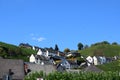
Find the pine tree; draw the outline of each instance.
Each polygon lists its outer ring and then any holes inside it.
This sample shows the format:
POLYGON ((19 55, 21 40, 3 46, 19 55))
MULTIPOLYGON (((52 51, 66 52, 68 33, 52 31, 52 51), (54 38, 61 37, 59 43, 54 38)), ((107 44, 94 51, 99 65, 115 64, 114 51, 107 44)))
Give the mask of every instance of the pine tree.
POLYGON ((59 51, 58 45, 56 43, 55 47, 55 51, 59 51))

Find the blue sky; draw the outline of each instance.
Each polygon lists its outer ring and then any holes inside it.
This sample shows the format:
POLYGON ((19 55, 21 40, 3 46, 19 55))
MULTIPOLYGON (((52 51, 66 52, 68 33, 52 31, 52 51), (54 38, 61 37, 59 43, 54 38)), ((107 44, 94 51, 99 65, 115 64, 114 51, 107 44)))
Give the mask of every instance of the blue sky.
POLYGON ((120 0, 0 0, 0 41, 5 42, 12 44, 19 45, 19 43, 23 42, 24 43, 28 43, 32 45, 36 45, 40 47, 54 47, 57 43, 60 50, 64 50, 65 48, 69 48, 72 50, 77 50, 77 44, 80 42, 84 44, 90 45, 94 43, 103 41, 116 42, 120 43, 120 15, 120 0))

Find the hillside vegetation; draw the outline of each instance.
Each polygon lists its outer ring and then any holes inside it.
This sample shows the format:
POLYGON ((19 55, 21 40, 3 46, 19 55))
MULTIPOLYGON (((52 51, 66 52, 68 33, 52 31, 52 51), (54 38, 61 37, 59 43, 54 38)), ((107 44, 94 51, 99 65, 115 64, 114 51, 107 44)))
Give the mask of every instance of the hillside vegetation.
POLYGON ((86 56, 90 56, 88 55, 92 56, 94 55, 98 56, 102 55, 107 57, 118 56, 120 55, 120 45, 116 45, 104 44, 100 44, 98 45, 92 46, 86 49, 78 51, 82 54, 80 55, 86 56))
MULTIPOLYGON (((120 56, 120 45, 116 44, 118 45, 114 44, 116 45, 110 44, 103 44, 99 43, 99 44, 91 46, 91 47, 78 51, 82 54, 81 55, 85 56, 83 57, 92 56, 102 56, 111 57, 116 56, 120 56)), ((116 60, 118 61, 115 61, 101 65, 97 65, 97 67, 106 72, 107 71, 115 72, 116 71, 120 71, 120 60, 116 60)))
POLYGON ((7 58, 12 59, 10 58, 15 59, 23 59, 24 61, 28 61, 28 55, 29 57, 32 53, 33 54, 37 52, 31 49, 24 48, 10 44, 4 43, 5 42, 0 42, 0 56, 4 58, 7 58))
POLYGON ((101 65, 98 65, 96 66, 104 71, 109 71, 113 72, 118 71, 120 72, 120 60, 116 60, 118 61, 115 61, 101 65))

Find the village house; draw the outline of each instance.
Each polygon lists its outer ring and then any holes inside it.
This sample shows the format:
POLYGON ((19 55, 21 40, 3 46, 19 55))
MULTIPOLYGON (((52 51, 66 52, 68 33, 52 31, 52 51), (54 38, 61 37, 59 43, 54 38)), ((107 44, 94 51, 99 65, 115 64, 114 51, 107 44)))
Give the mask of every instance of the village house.
POLYGON ((59 71, 65 71, 67 69, 77 69, 79 65, 78 66, 77 62, 72 61, 64 59, 63 58, 59 64, 58 64, 56 68, 58 72, 59 71))
POLYGON ((110 59, 112 58, 108 59, 104 56, 92 56, 94 57, 89 56, 86 58, 88 66, 95 65, 99 65, 104 64, 108 62, 110 61, 108 60, 112 60, 110 59))
POLYGON ((33 63, 37 62, 36 61, 35 57, 32 53, 29 59, 29 62, 33 63))
POLYGON ((98 60, 96 56, 93 56, 93 63, 94 65, 98 65, 98 60))
POLYGON ((39 64, 43 63, 41 64, 43 64, 47 62, 49 62, 50 56, 49 52, 48 51, 44 52, 40 49, 39 49, 36 55, 34 54, 35 55, 31 54, 31 56, 29 58, 29 62, 39 64))
POLYGON ((104 56, 99 56, 100 65, 101 64, 105 64, 106 62, 106 57, 104 56))
POLYGON ((86 59, 87 61, 87 65, 90 66, 93 64, 93 58, 90 56, 89 55, 86 59))

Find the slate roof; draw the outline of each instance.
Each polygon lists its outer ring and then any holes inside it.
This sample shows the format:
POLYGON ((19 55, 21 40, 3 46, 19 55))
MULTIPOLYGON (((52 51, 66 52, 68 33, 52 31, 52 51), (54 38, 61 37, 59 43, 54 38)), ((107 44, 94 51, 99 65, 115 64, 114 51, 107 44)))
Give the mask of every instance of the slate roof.
POLYGON ((41 55, 38 55, 35 57, 41 60, 47 61, 48 60, 45 56, 41 55))
POLYGON ((25 76, 24 69, 24 64, 23 60, 19 60, 7 59, 0 59, 0 80, 2 80, 3 76, 8 74, 10 68, 13 73, 14 73, 12 77, 13 80, 23 80, 24 76, 25 76))
POLYGON ((65 58, 63 57, 58 56, 54 56, 49 59, 57 60, 61 60, 65 58))

